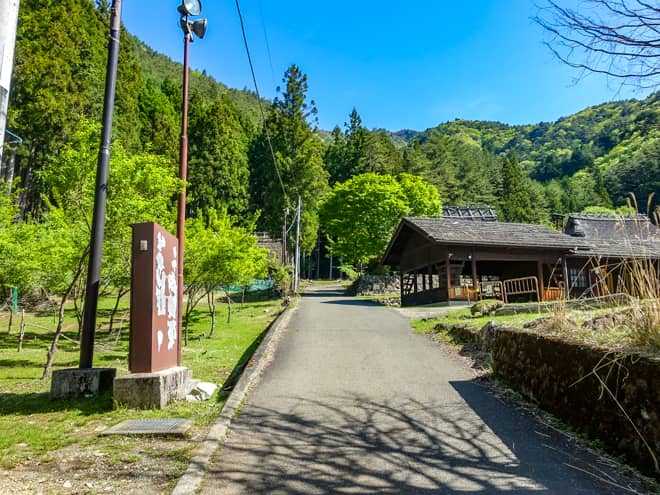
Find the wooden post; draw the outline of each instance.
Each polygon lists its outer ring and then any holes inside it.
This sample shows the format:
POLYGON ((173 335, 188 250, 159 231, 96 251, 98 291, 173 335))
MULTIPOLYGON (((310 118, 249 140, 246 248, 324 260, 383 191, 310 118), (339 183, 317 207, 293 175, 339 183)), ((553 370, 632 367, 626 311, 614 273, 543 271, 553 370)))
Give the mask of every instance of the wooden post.
POLYGON ((477 266, 476 259, 474 255, 472 255, 471 258, 471 265, 473 290, 476 295, 478 300, 478 285, 477 266))
POLYGON ((450 259, 450 255, 448 254, 446 258, 446 268, 447 290, 447 300, 450 301, 451 299, 451 270, 450 259))
POLYGON ((400 284, 400 302, 401 306, 403 306, 404 296, 404 276, 403 272, 400 272, 399 276, 400 284))
POLYGON ((432 290, 433 288, 433 266, 431 265, 428 266, 429 284, 429 289, 432 290))
POLYGON ((537 289, 537 298, 538 302, 542 302, 544 298, 544 285, 543 264, 541 261, 537 261, 537 276, 538 280, 537 289))
POLYGON ((568 276, 567 256, 563 256, 562 259, 562 266, 564 281, 565 298, 566 300, 570 299, 570 282, 568 276))

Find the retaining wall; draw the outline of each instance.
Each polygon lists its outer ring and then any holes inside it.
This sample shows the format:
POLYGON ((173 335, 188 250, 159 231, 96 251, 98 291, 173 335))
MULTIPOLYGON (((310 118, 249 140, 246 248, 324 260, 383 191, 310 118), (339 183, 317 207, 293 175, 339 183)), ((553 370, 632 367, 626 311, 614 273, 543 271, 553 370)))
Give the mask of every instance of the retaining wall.
POLYGON ((537 403, 544 409, 554 414, 591 438, 599 440, 607 450, 617 455, 623 455, 628 462, 648 474, 660 479, 657 462, 660 458, 660 357, 640 355, 619 355, 607 350, 548 337, 526 331, 488 326, 480 331, 482 343, 491 351, 493 369, 503 380, 537 403), (616 400, 605 390, 605 385, 612 393, 616 400))

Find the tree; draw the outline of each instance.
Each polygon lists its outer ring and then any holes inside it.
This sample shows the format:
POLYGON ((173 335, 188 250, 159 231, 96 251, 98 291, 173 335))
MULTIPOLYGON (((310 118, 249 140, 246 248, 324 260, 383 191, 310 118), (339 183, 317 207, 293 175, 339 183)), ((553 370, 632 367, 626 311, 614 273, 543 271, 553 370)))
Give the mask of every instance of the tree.
POLYGON ((346 172, 346 139, 338 125, 331 131, 330 141, 325 151, 324 159, 325 167, 328 172, 330 186, 338 182, 342 182, 348 178, 346 172))
POLYGON ((656 88, 660 82, 660 38, 657 33, 660 22, 660 9, 656 3, 643 0, 584 0, 582 11, 563 6, 553 0, 549 0, 539 16, 534 20, 552 36, 546 44, 558 59, 570 66, 587 72, 600 73, 641 87, 656 88))
POLYGON ((259 220, 260 227, 275 235, 281 234, 284 209, 293 209, 299 195, 302 199, 303 209, 301 217, 301 238, 304 252, 310 252, 315 245, 318 228, 318 204, 328 191, 328 176, 323 163, 323 144, 310 122, 314 122, 317 110, 313 101, 307 102, 306 94, 308 90, 307 77, 295 64, 287 69, 283 80, 286 85, 274 102, 266 122, 272 145, 272 155, 265 128, 250 150, 251 178, 251 196, 254 208, 262 211, 259 220), (273 162, 273 154, 279 171, 279 178, 273 162))
MULTIPOLYGON (((91 218, 94 195, 96 163, 100 134, 98 125, 83 121, 72 139, 72 143, 63 149, 59 157, 48 164, 41 174, 43 181, 51 186, 51 200, 46 199, 47 206, 42 223, 38 224, 35 251, 40 256, 41 282, 44 289, 60 296, 59 315, 57 326, 49 351, 43 378, 47 377, 62 330, 65 304, 69 298, 84 300, 84 291, 79 287, 84 279, 91 229, 91 218)), ((164 157, 145 154, 129 156, 120 143, 114 142, 110 165, 104 247, 103 280, 117 289, 119 298, 126 293, 130 280, 131 224, 155 220, 170 229, 174 224, 174 211, 172 199, 181 186, 174 168, 164 157)), ((77 304, 78 316, 82 316, 82 307, 77 304)))
POLYGON ((626 203, 626 198, 633 194, 641 206, 650 198, 651 202, 647 207, 649 213, 653 212, 660 201, 658 194, 660 190, 660 137, 656 134, 650 139, 630 147, 626 154, 620 157, 616 165, 612 165, 604 171, 604 181, 608 184, 608 188, 615 203, 619 205, 626 203))
POLYGON ((429 174, 423 178, 437 187, 443 201, 451 204, 455 204, 460 193, 460 184, 457 178, 457 164, 454 155, 451 150, 452 142, 451 138, 441 133, 437 130, 433 130, 430 134, 428 139, 422 147, 431 164, 429 174))
POLYGON ((527 180, 518 161, 515 151, 511 150, 506 156, 502 158, 502 171, 503 182, 502 203, 501 207, 504 219, 509 222, 530 222, 534 219, 534 215, 527 180))
POLYGON ((355 176, 343 183, 337 184, 322 205, 320 213, 323 230, 328 236, 332 253, 346 262, 361 265, 381 255, 395 227, 402 217, 409 214, 420 216, 437 214, 442 210, 436 187, 423 182, 420 178, 407 174, 402 174, 398 181, 394 176, 369 173, 355 176))
POLYGON ((393 143, 386 131, 381 129, 369 132, 365 130, 366 139, 358 165, 354 173, 366 173, 370 172, 395 175, 403 171, 403 167, 402 156, 393 143))
POLYGON ((410 174, 424 177, 429 176, 431 164, 429 159, 423 151, 418 138, 414 138, 410 144, 404 150, 402 159, 403 171, 410 174))
POLYGON ((226 96, 205 105, 199 100, 190 120, 190 178, 188 206, 191 215, 204 215, 208 210, 225 208, 230 215, 238 217, 244 214, 248 208, 249 194, 248 188, 249 174, 247 153, 248 147, 248 137, 236 111, 226 96))
POLYGON ((235 285, 243 286, 249 284, 252 279, 264 275, 267 269, 267 251, 257 246, 257 238, 246 228, 232 225, 230 217, 225 212, 209 209, 205 218, 189 218, 186 224, 187 246, 185 253, 184 276, 186 283, 187 304, 184 314, 184 340, 187 345, 189 323, 192 312, 203 297, 208 297, 211 316, 210 338, 213 334, 215 327, 215 308, 213 292, 216 288, 224 288, 229 309, 228 322, 231 315, 231 299, 228 286, 235 285))

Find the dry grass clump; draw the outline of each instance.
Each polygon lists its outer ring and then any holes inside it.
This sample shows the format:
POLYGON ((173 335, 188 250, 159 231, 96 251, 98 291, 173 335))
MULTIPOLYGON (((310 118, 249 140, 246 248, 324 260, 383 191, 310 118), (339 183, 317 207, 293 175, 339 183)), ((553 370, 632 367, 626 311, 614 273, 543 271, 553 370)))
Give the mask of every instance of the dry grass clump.
POLYGON ((660 352, 660 300, 655 299, 651 300, 635 300, 631 306, 631 311, 628 312, 629 318, 624 324, 627 330, 627 335, 630 342, 633 345, 652 352, 660 352))

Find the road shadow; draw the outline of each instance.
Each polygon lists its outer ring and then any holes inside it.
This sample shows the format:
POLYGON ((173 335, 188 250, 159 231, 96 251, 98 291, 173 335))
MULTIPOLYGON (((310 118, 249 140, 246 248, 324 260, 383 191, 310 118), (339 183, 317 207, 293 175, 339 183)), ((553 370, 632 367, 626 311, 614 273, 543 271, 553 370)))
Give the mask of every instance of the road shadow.
POLYGON ((494 398, 477 398, 477 385, 469 382, 452 382, 454 387, 474 410, 459 402, 424 403, 413 400, 376 402, 360 396, 339 397, 323 402, 296 397, 286 397, 290 412, 252 406, 245 407, 233 428, 229 439, 212 464, 205 483, 206 493, 274 493, 292 495, 327 493, 392 494, 488 494, 505 493, 510 495, 579 493, 583 495, 618 494, 621 490, 591 479, 565 465, 574 460, 559 447, 554 432, 531 420, 520 417, 498 420, 499 415, 511 414, 511 409, 499 406, 494 398), (531 438, 541 434, 542 441, 531 438))
POLYGON ((321 289, 317 288, 309 288, 305 290, 302 294, 302 298, 317 298, 340 297, 345 297, 346 293, 344 289, 336 287, 331 288, 325 288, 321 289))
POLYGON ((322 303, 325 304, 344 305, 349 306, 363 306, 376 307, 381 305, 373 301, 360 299, 338 299, 334 300, 323 301, 322 303))

